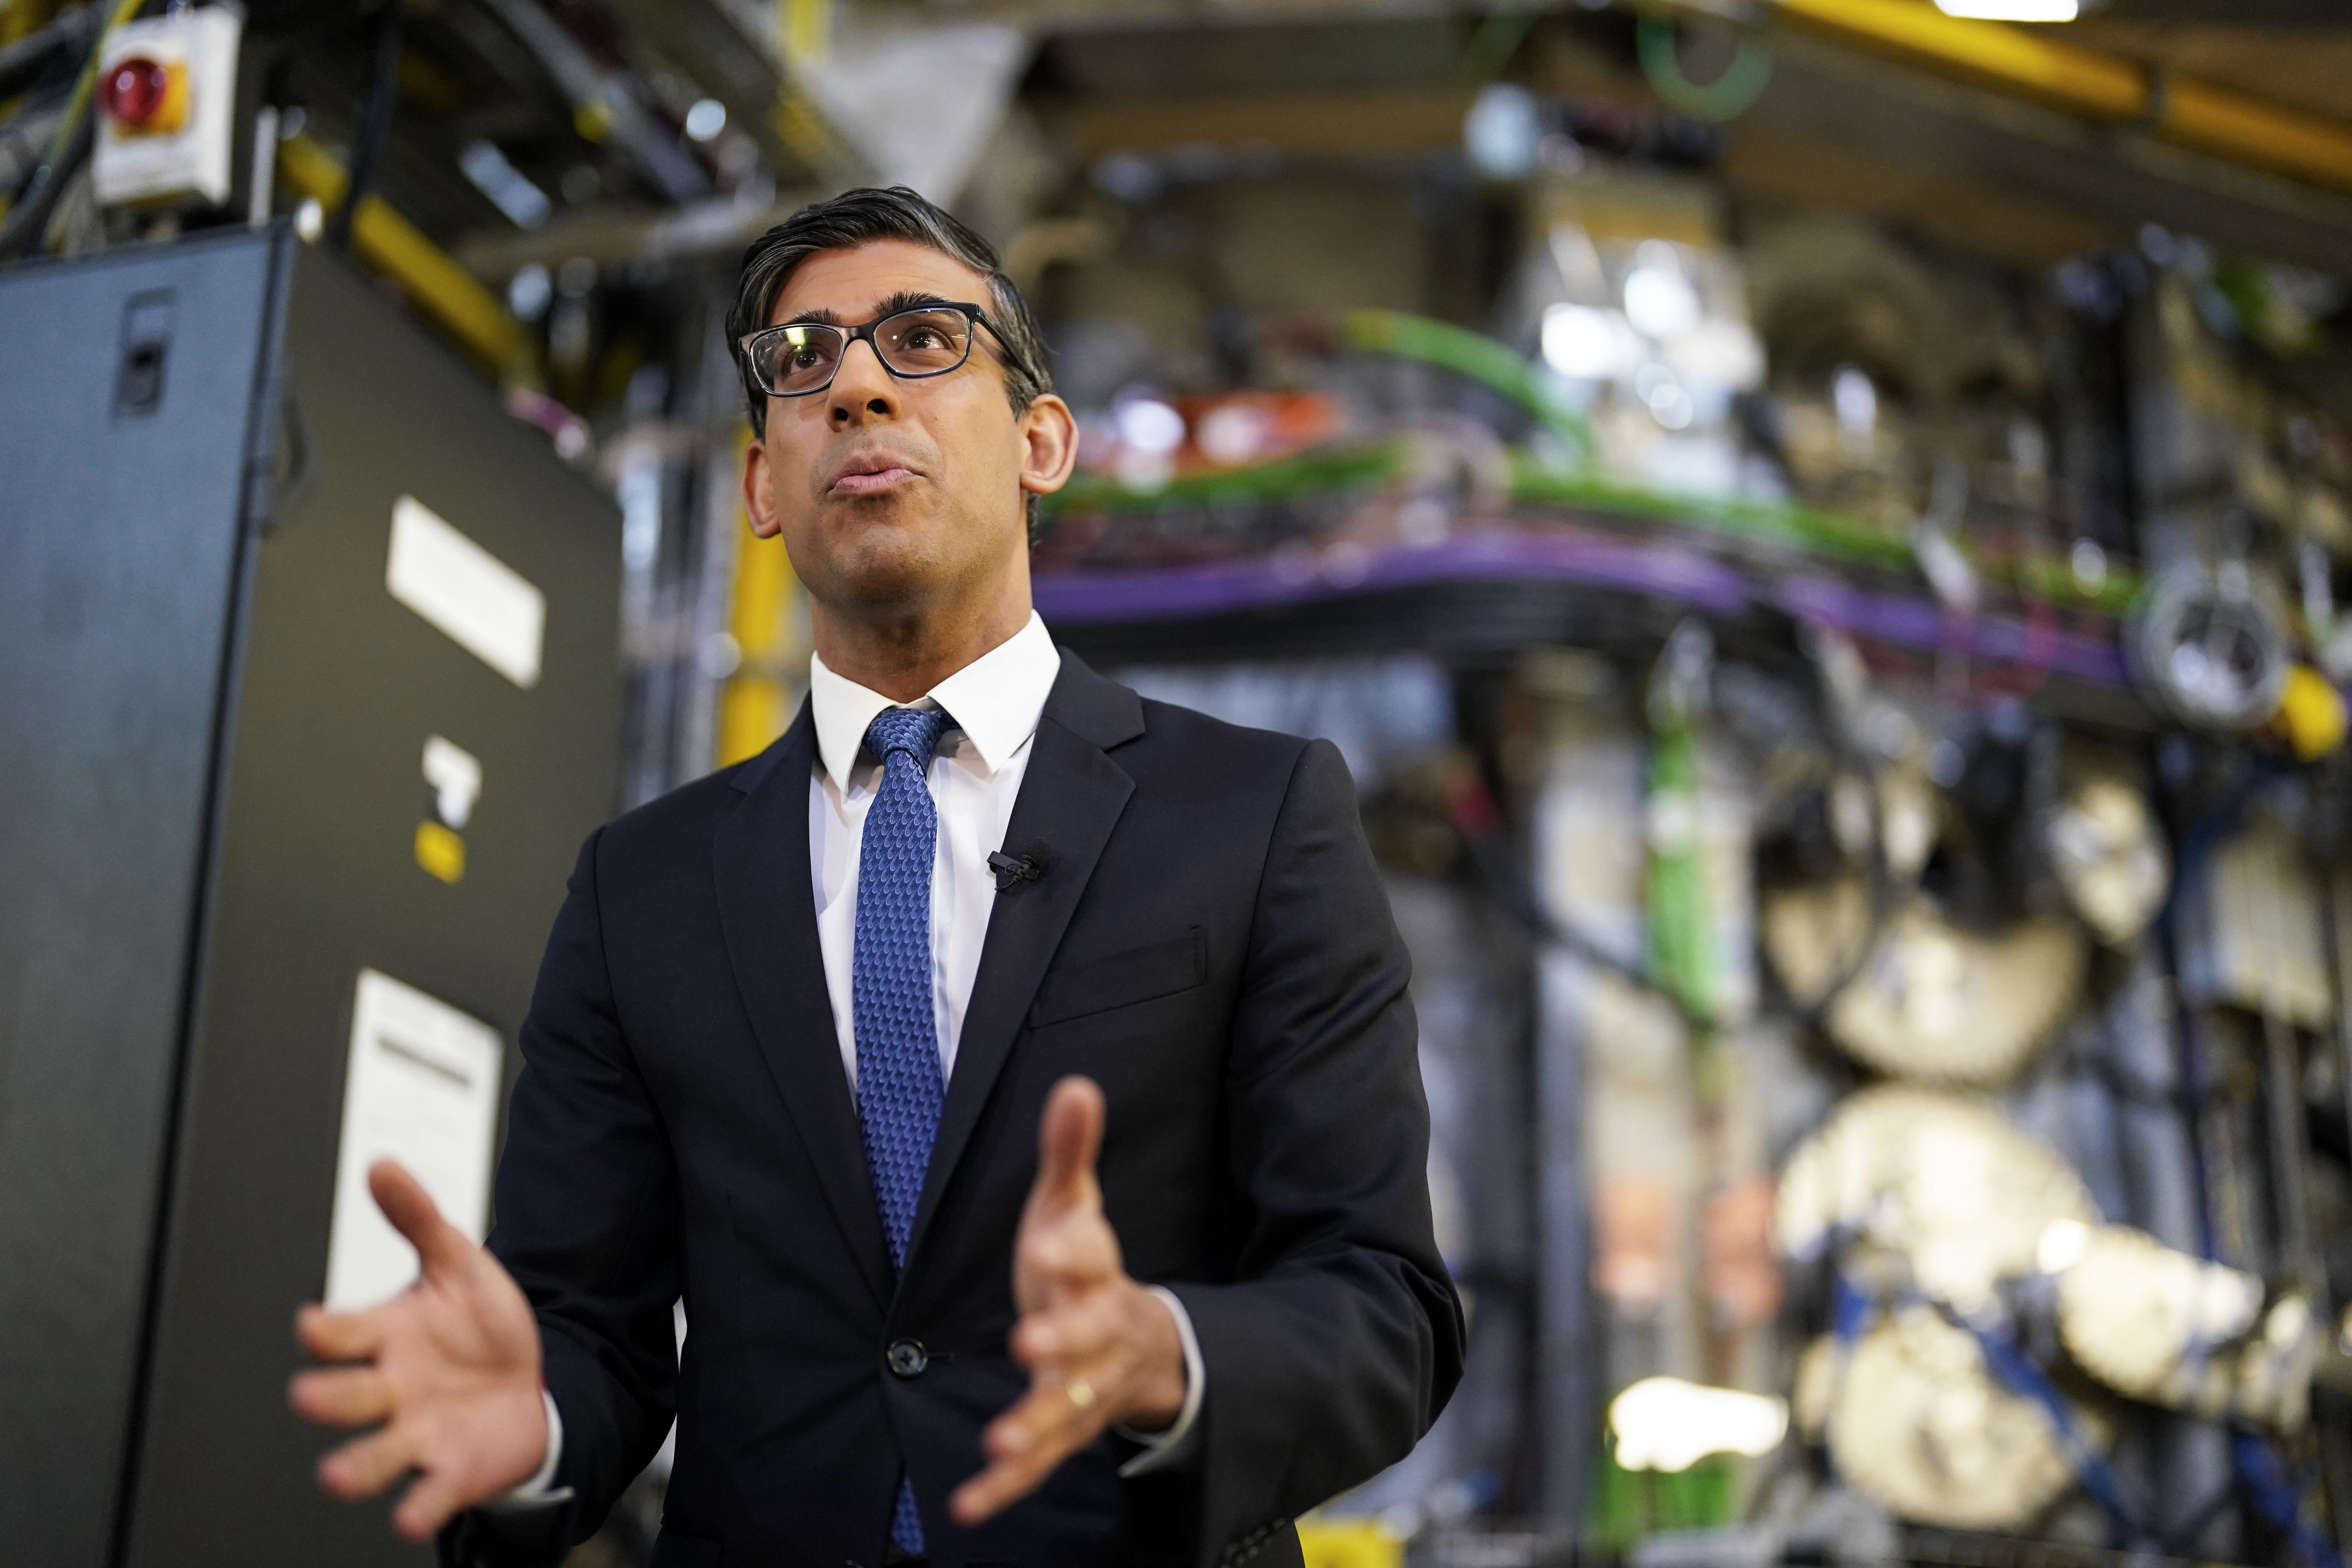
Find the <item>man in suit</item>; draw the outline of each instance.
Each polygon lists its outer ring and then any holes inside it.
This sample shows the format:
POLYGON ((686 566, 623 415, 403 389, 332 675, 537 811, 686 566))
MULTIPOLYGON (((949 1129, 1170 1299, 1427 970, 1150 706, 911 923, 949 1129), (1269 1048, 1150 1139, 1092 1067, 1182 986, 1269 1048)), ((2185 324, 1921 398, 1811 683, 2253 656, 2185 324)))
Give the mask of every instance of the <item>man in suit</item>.
POLYGON ((1028 517, 1071 473, 1076 437, 1027 308, 983 241, 911 191, 858 191, 804 209, 751 247, 733 318, 755 431, 743 481, 753 533, 785 549, 810 595, 811 701, 774 746, 600 828, 583 847, 527 1018, 488 1248, 471 1246, 394 1165, 372 1173, 377 1200, 422 1256, 419 1283, 383 1307, 299 1321, 320 1367, 296 1377, 292 1402, 315 1421, 377 1427, 321 1461, 325 1487, 358 1498, 415 1474, 394 1521, 460 1563, 550 1563, 588 1533, 678 1423, 657 1565, 1297 1564, 1292 1518, 1403 1456, 1437 1415, 1460 1373, 1464 1325, 1433 1240, 1425 1171, 1428 1131, 1402 952, 1336 750, 1147 701, 1056 650, 1029 605, 1028 517), (677 1356, 671 1304, 682 1296, 690 1331, 677 1356))

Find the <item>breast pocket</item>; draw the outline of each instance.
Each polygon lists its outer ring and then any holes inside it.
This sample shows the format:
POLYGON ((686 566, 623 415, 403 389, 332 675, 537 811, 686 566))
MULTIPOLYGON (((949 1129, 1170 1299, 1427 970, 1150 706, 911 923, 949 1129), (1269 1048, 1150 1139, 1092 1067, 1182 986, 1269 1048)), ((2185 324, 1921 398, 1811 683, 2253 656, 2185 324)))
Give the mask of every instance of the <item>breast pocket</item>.
POLYGON ((1176 994, 1202 984, 1207 976, 1206 939, 1202 928, 1192 927, 1179 935, 1055 970, 1041 986, 1030 1017, 1031 1027, 1039 1027, 1176 994))

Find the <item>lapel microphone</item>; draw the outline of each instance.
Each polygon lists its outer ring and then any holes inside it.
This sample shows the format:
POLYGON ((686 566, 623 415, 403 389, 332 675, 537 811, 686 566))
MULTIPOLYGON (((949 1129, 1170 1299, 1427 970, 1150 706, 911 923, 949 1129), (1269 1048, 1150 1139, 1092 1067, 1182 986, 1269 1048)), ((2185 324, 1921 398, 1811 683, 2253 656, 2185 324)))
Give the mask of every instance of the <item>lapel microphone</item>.
POLYGON ((1002 893, 1010 891, 1024 883, 1036 881, 1041 878, 1050 861, 1050 846, 1040 838, 1024 847, 1017 857, 1000 852, 991 852, 986 860, 995 876, 997 890, 1002 893))

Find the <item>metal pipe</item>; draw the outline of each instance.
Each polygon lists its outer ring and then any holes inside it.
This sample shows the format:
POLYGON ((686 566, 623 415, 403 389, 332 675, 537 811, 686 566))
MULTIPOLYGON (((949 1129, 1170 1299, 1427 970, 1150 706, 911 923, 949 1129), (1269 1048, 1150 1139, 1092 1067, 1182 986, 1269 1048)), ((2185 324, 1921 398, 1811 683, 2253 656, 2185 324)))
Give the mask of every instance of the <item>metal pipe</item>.
MULTIPOLYGON (((529 337, 499 299, 379 196, 362 195, 352 220, 353 249, 361 259, 395 280, 416 304, 490 369, 503 374, 528 374, 530 355, 529 337)), ((332 211, 348 184, 345 171, 331 153, 310 137, 298 135, 278 142, 278 168, 289 185, 332 211)))
MULTIPOLYGON (((1843 43, 2041 101, 2100 122, 2135 126, 2165 141, 2225 160, 2268 169, 2311 184, 2352 193, 2352 127, 2327 118, 2281 107, 2239 92, 2181 78, 2010 25, 1950 17, 1917 0, 1772 0, 1773 13, 1785 21, 1843 43)), ((1679 8, 1715 14, 1715 7, 1702 3, 1679 8)))

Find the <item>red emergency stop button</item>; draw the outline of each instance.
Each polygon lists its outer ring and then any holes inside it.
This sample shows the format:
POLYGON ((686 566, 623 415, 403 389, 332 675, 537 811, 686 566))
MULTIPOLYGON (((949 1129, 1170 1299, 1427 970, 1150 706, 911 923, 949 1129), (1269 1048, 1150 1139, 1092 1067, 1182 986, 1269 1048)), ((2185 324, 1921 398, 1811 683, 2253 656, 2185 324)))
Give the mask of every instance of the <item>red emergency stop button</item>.
POLYGON ((131 133, 167 133, 179 130, 185 119, 187 92, 185 66, 166 64, 144 56, 129 56, 114 63, 105 73, 100 93, 104 112, 124 132, 131 133))

